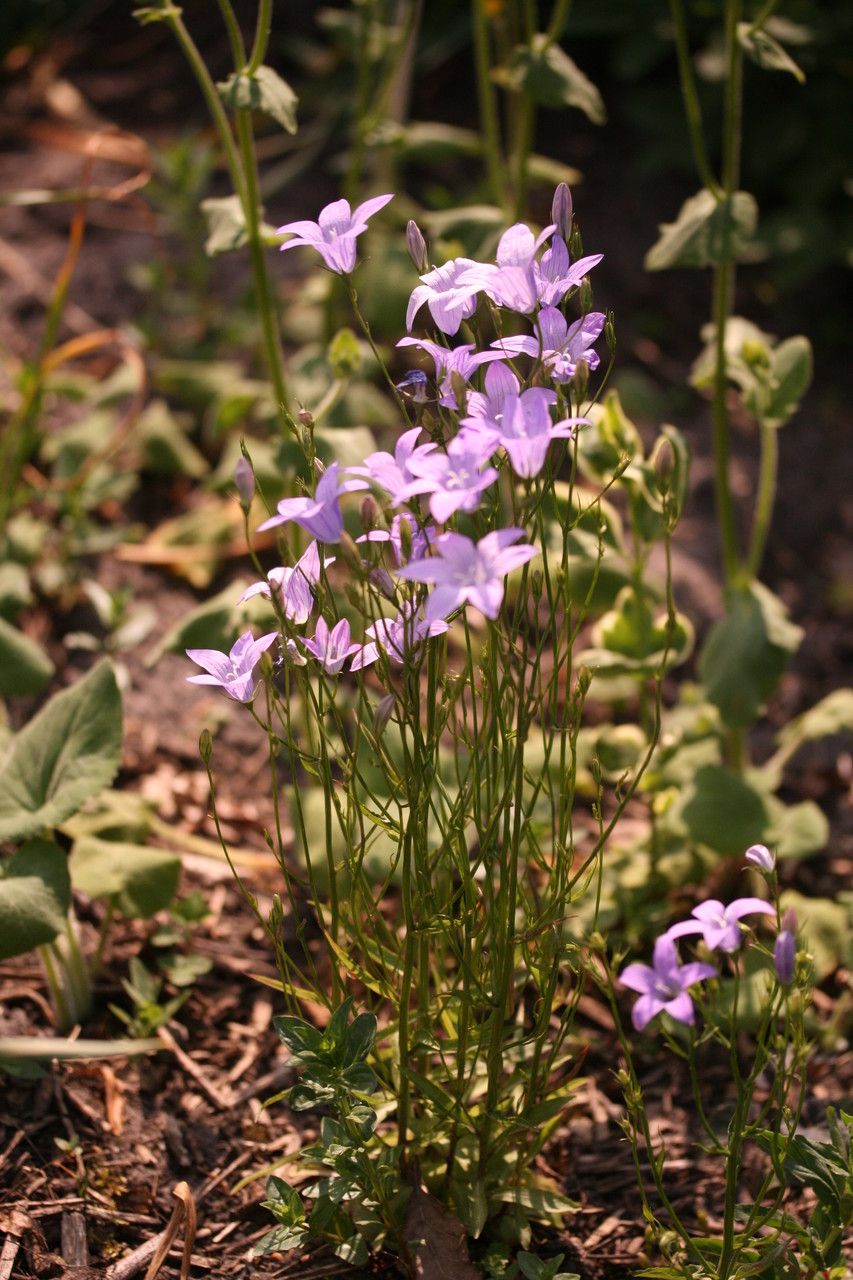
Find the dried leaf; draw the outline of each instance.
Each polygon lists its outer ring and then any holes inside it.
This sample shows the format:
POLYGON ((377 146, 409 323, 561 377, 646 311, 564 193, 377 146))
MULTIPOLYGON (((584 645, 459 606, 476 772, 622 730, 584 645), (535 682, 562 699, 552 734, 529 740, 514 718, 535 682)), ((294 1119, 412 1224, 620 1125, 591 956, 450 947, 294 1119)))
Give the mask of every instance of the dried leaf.
POLYGON ((409 1243, 414 1266, 414 1275, 421 1280, 478 1280, 479 1274, 469 1260, 464 1229, 460 1221, 443 1207, 440 1202, 417 1185, 413 1190, 408 1204, 403 1226, 404 1236, 409 1243))

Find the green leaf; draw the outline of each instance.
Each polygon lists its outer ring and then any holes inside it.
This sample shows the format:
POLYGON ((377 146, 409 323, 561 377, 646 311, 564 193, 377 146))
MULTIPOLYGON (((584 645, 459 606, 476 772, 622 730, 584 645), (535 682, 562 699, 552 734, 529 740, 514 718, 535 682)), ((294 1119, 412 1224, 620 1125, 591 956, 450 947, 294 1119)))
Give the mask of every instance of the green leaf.
POLYGON ((802 70, 780 43, 762 28, 754 29, 750 22, 739 22, 737 26, 737 39, 746 54, 755 64, 764 69, 783 71, 792 74, 801 84, 805 82, 805 76, 802 70))
POLYGON ((86 836, 76 842, 69 859, 71 878, 75 888, 93 898, 109 898, 121 913, 130 918, 147 918, 169 905, 176 893, 180 871, 180 857, 176 854, 142 845, 103 840, 93 836, 86 836))
POLYGON ((346 1030, 343 1043, 344 1065, 347 1066, 364 1060, 372 1047, 377 1032, 377 1020, 374 1014, 363 1012, 357 1016, 346 1030))
POLYGON ((780 732, 777 739, 780 745, 789 751, 808 741, 831 736, 845 732, 853 732, 853 688, 838 688, 805 712, 787 724, 780 732))
POLYGON ((687 827, 690 837, 697 843, 706 845, 722 855, 733 856, 743 852, 747 847, 764 839, 769 819, 763 797, 737 774, 722 766, 706 765, 697 773, 692 787, 688 789, 681 811, 681 817, 687 827))
POLYGON ((0 960, 28 952, 35 947, 51 941, 65 928, 70 900, 70 880, 66 856, 58 846, 44 839, 33 839, 0 865, 0 960))
POLYGON ((279 1223, 283 1225, 296 1226, 304 1222, 305 1218, 304 1208, 298 1192, 281 1178, 274 1175, 268 1179, 266 1186, 266 1198, 261 1204, 273 1213, 279 1223))
POLYGON ((122 719, 121 699, 111 663, 103 661, 72 687, 54 695, 41 711, 16 735, 0 771, 0 840, 20 840, 45 828, 57 826, 113 780, 121 761, 122 719))
POLYGON ((578 107, 593 123, 601 125, 606 122, 606 110, 599 90, 559 45, 549 42, 547 36, 541 33, 534 36, 529 46, 519 46, 515 51, 509 68, 495 72, 494 78, 506 88, 526 93, 532 100, 547 108, 578 107))
POLYGON ((278 1016, 273 1019, 273 1024, 280 1039, 295 1059, 305 1061, 315 1058, 321 1050, 322 1033, 316 1028, 302 1019, 291 1016, 278 1016))
POLYGON ((806 337, 799 335, 783 341, 772 351, 771 360, 769 399, 764 409, 763 418, 768 425, 780 426, 790 418, 796 410, 801 398, 811 384, 813 369, 812 346, 806 337))
POLYGON ((699 671, 710 701, 717 707, 726 723, 732 727, 746 727, 754 721, 761 707, 773 693, 792 653, 799 645, 804 632, 788 619, 784 604, 762 584, 754 582, 747 587, 730 593, 728 614, 711 628, 699 659, 699 671))
POLYGON ((262 65, 251 75, 244 72, 232 74, 226 82, 217 85, 221 97, 232 109, 260 110, 278 122, 290 134, 297 133, 296 107, 299 99, 291 86, 270 67, 262 65))
MULTIPOLYGON (((200 206, 207 220, 208 228, 208 237, 205 243, 205 251, 208 256, 214 256, 242 248, 248 241, 244 210, 238 195, 233 194, 226 197, 211 197, 201 201, 200 206)), ((272 238, 277 244, 275 229, 267 223, 261 223, 260 232, 264 240, 268 242, 272 238)))
POLYGON ((763 841, 774 850, 780 860, 797 860, 806 858, 824 849, 829 841, 829 824, 825 814, 813 801, 807 800, 788 806, 783 804, 774 797, 768 797, 767 802, 771 823, 763 841))
POLYGON ((848 897, 847 902, 837 902, 830 899, 808 897, 787 889, 782 895, 780 904, 783 912, 789 909, 795 910, 804 945, 813 958, 815 980, 819 983, 834 972, 839 965, 849 969, 853 964, 853 896, 848 897))
POLYGON ((692 626, 684 615, 676 615, 674 631, 667 648, 668 620, 666 612, 653 614, 648 601, 638 597, 633 587, 625 587, 617 599, 614 609, 606 614, 592 630, 593 645, 578 657, 596 673, 608 677, 620 675, 646 675, 658 670, 666 655, 668 668, 685 660, 692 649, 694 634, 692 626))
POLYGON ((345 327, 337 331, 329 344, 327 355, 328 360, 335 378, 344 380, 356 376, 360 371, 362 364, 362 357, 359 342, 355 334, 351 328, 345 327))
POLYGON ((254 1246, 251 1252, 252 1257, 262 1257, 273 1252, 287 1252, 301 1247, 304 1243, 308 1228, 297 1228, 286 1226, 277 1226, 261 1238, 258 1244, 254 1246))
POLYGON ((714 265, 732 254, 736 260, 743 258, 745 249, 755 232, 758 216, 757 204, 749 193, 737 191, 729 199, 718 201, 709 190, 704 189, 684 203, 674 223, 660 225, 660 239, 647 253, 644 264, 647 270, 653 271, 677 267, 705 267, 714 265), (724 252, 727 234, 731 241, 729 253, 724 252))
POLYGON ((55 669, 52 662, 40 646, 0 617, 0 696, 25 696, 38 693, 53 676, 55 669))

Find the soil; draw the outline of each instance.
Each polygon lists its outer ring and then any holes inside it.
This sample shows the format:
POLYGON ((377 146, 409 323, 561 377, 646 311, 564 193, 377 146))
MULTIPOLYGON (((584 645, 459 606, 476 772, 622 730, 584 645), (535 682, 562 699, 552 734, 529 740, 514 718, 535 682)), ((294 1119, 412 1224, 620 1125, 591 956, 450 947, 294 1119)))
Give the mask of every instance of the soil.
MULTIPOLYGON (((267 948, 214 845, 197 735, 214 704, 186 686, 184 661, 167 654, 155 668, 144 665, 144 646, 121 656, 127 672, 125 755, 120 783, 152 799, 162 820, 197 841, 184 858, 184 890, 202 890, 211 912, 193 934, 192 948, 212 961, 166 1034, 163 1053, 137 1060, 54 1064, 37 1080, 6 1079, 0 1113, 0 1280, 102 1276, 123 1280, 144 1273, 165 1227, 191 1196, 198 1225, 191 1243, 191 1274, 226 1278, 262 1274, 308 1278, 356 1274, 326 1251, 250 1262, 247 1253, 271 1223, 260 1205, 263 1169, 285 1163, 315 1132, 316 1118, 262 1103, 290 1082, 293 1074, 272 1027, 276 994, 257 979, 275 976, 267 948)), ((695 283, 642 272, 642 254, 687 190, 630 188, 615 202, 610 175, 625 171, 631 133, 619 116, 599 135, 579 125, 573 157, 587 173, 579 193, 587 239, 606 248, 595 300, 625 316, 620 332, 620 366, 687 432, 695 455, 690 504, 676 541, 676 595, 702 633, 721 608, 706 405, 682 392, 707 302, 695 283), (631 319, 653 304, 663 316, 662 337, 654 341, 631 319)), ((160 25, 138 29, 116 5, 93 5, 30 62, 8 57, 0 113, 9 147, 0 158, 0 190, 71 187, 81 181, 81 158, 72 135, 109 121, 155 145, 205 121, 183 63, 160 25)), ((782 434, 779 501, 764 576, 805 630, 805 639, 757 735, 758 751, 773 729, 843 682, 850 668, 849 583, 853 506, 838 441, 850 423, 849 391, 819 357, 816 384, 794 426, 782 434)), ((580 1206, 563 1231, 537 1241, 543 1253, 566 1252, 565 1267, 590 1280, 632 1276, 645 1259, 644 1231, 629 1152, 621 1134, 609 1013, 587 995, 578 1029, 586 1079, 567 1123, 557 1131, 540 1164, 580 1206)), ((131 267, 154 253, 178 252, 140 192, 124 200, 92 202, 63 337, 134 321, 142 300, 127 281, 131 267)), ((0 347, 6 352, 0 386, 12 396, 10 368, 36 351, 46 302, 67 247, 68 205, 4 207, 0 213, 0 347)), ((242 873, 263 907, 278 887, 277 870, 260 834, 271 820, 262 779, 267 753, 243 716, 227 714, 216 744, 219 808, 228 841, 247 854, 242 873)), ((697 1127, 679 1064, 651 1048, 641 1066, 655 1133, 667 1143, 675 1204, 691 1220, 719 1218, 721 1189, 714 1167, 690 1154, 697 1127)), ((850 751, 828 742, 803 751, 786 779, 787 799, 816 798, 831 819, 830 851, 787 875, 802 891, 828 894, 848 884, 853 863, 850 751)), ((160 635, 201 598, 167 573, 103 557, 90 566, 98 580, 156 606, 160 635)), ((42 973, 27 957, 0 965, 0 1028, 4 1034, 47 1034, 50 1022, 42 973)), ((114 1038, 119 1026, 106 1007, 120 999, 130 956, 152 962, 151 927, 123 922, 114 931, 97 991, 97 1014, 82 1034, 114 1038)), ((826 1108, 853 1096, 853 1053, 814 1053, 804 1123, 819 1135, 826 1108)), ((732 486, 737 499, 752 491, 756 442, 748 423, 736 421, 732 486)), ((61 634, 72 626, 42 604, 29 620, 49 645, 65 680, 74 674, 61 634)), ((150 489, 136 514, 153 525, 176 499, 176 490, 150 489)), ((99 161, 87 180, 108 186, 124 181, 134 166, 99 161)), ((823 1017, 850 980, 840 971, 815 996, 823 1017)), ((186 1225, 185 1213, 161 1275, 178 1275, 186 1225)), ((245 264, 235 258, 217 269, 216 286, 228 291, 245 264)), ((228 47, 210 35, 205 56, 225 68, 228 47)), ((82 902, 84 945, 92 942, 96 918, 82 902)), ((366 1275, 394 1274, 392 1260, 378 1258, 366 1275)), ((301 216, 293 190, 283 216, 301 216)), ((779 315, 761 324, 782 333, 779 315)))

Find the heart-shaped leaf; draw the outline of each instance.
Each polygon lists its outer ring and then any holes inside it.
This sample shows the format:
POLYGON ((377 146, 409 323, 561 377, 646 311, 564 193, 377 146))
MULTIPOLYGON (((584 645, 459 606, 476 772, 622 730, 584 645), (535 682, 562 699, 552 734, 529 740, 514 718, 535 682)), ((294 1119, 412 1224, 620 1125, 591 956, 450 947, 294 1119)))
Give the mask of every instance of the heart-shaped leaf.
POLYGON ((54 673, 54 665, 38 644, 0 617, 0 696, 23 696, 38 693, 47 683, 54 673))
POLYGON ((176 893, 180 870, 180 858, 176 854, 147 846, 103 840, 95 836, 86 836, 76 842, 69 860, 70 873, 74 887, 93 898, 108 897, 124 916, 147 918, 169 905, 176 893))
POLYGON ((702 190, 683 204, 675 222, 661 225, 659 241, 647 252, 644 264, 647 270, 653 271, 676 267, 706 267, 718 263, 730 255, 737 259, 743 258, 746 247, 754 235, 758 217, 757 205, 753 196, 743 191, 735 192, 729 199, 717 200, 709 190, 702 190))
POLYGON ((47 840, 35 839, 28 842, 0 866, 0 961, 24 953, 53 940, 65 927, 70 899, 70 880, 66 856, 58 846, 47 840))
POLYGON ((0 840, 17 841, 64 822, 88 799, 112 781, 120 765, 122 738, 122 702, 111 664, 105 660, 70 688, 55 695, 15 737, 0 770, 0 840))
POLYGON ((722 855, 737 855, 751 845, 764 839, 768 823, 768 815, 763 796, 737 774, 722 766, 708 765, 699 770, 691 787, 687 789, 680 815, 695 843, 706 845, 722 855))

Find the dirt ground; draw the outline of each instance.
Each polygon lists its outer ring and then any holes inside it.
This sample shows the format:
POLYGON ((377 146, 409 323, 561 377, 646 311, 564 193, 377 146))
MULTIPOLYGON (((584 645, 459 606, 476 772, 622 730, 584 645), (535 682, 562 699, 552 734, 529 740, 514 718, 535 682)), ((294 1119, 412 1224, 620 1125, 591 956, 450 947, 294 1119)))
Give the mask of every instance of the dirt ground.
MULTIPOLYGON (((316 1118, 261 1104, 293 1078, 271 1025, 276 995, 256 979, 275 976, 268 952, 223 863, 198 843, 185 859, 184 886, 203 890, 211 910, 192 945, 213 964, 195 984, 161 1054, 136 1061, 56 1065, 37 1081, 5 1079, 0 1112, 0 1280, 96 1276, 125 1280, 144 1273, 177 1203, 175 1187, 188 1183, 198 1213, 191 1262, 195 1277, 356 1275, 327 1252, 249 1263, 248 1251, 270 1225, 260 1206, 263 1170, 285 1161, 315 1132, 316 1118)), ((33 64, 9 67, 0 89, 0 190, 75 186, 81 179, 80 137, 97 122, 112 121, 156 145, 202 115, 179 56, 158 26, 139 30, 106 9, 107 32, 78 26, 33 64)), ((841 443, 851 424, 849 386, 818 352, 815 385, 795 423, 782 434, 779 500, 764 578, 787 604, 806 636, 757 736, 758 750, 770 731, 846 680, 850 670, 851 487, 841 443)), ((618 118, 599 136, 581 128, 572 157, 587 174, 576 195, 588 244, 605 250, 595 301, 620 315, 620 365, 659 396, 683 386, 707 303, 702 286, 642 272, 642 254, 678 202, 676 186, 653 192, 629 188, 614 202, 612 174, 623 171, 627 135, 618 118), (653 343, 631 320, 652 301, 665 313, 667 338, 653 343)), ((644 1238, 630 1156, 621 1134, 607 1010, 587 995, 578 1029, 587 1081, 541 1164, 580 1206, 561 1235, 542 1233, 542 1252, 566 1251, 566 1266, 588 1280, 631 1276, 643 1260, 644 1238)), ((213 835, 196 741, 211 704, 184 683, 185 662, 168 654, 154 669, 144 665, 144 649, 123 656, 131 679, 125 696, 126 750, 120 782, 149 796, 164 821, 203 842, 213 835)), ((128 281, 129 268, 153 253, 174 252, 142 192, 128 200, 93 202, 67 315, 66 335, 133 322, 141 300, 128 281)), ((0 350, 22 359, 36 350, 46 300, 67 243, 68 205, 0 208, 0 350)), ((701 633, 721 609, 706 405, 683 392, 672 418, 686 431, 695 454, 691 499, 676 545, 676 595, 701 633)), ((221 812, 228 840, 246 853, 245 876, 263 905, 277 888, 276 868, 263 846, 265 748, 240 716, 230 716, 216 742, 221 812)), ((786 799, 815 799, 829 816, 833 838, 827 853, 788 873, 801 891, 828 893, 849 884, 853 865, 852 756, 829 742, 803 751, 786 782, 786 799)), ((642 1067, 656 1131, 667 1142, 677 1207, 715 1222, 722 1189, 711 1166, 693 1164, 687 1150, 695 1127, 685 1083, 675 1063, 652 1049, 642 1067)), ((24 958, 0 964, 0 1030, 6 1034, 44 1034, 49 1023, 44 982, 35 964, 24 958)), ((108 586, 131 586, 137 600, 154 604, 162 633, 199 601, 199 595, 162 571, 119 563, 110 555, 91 567, 108 586)), ((114 1036, 118 1027, 106 1004, 121 999, 120 978, 151 930, 126 922, 117 929, 98 990, 98 1014, 84 1034, 114 1036)), ((853 1096, 853 1053, 815 1053, 804 1124, 819 1134, 825 1109, 853 1096)), ((734 496, 750 493, 756 470, 755 441, 748 424, 735 422, 734 496)), ((35 620, 63 675, 71 672, 54 619, 35 620)), ((99 163, 94 179, 108 186, 126 179, 130 168, 99 163)), ((824 1012, 850 979, 841 972, 815 997, 824 1012)), ((151 491, 148 516, 152 523, 174 494, 151 491)), ((178 1275, 183 1226, 161 1274, 178 1275)), ((280 220, 312 213, 299 204, 291 190, 280 220)), ((233 285, 234 260, 218 271, 224 291, 233 285)), ((378 1259, 369 1275, 393 1274, 391 1261, 378 1259)), ((84 941, 94 935, 94 918, 83 917, 84 941)), ((780 333, 779 316, 755 320, 780 333)))

